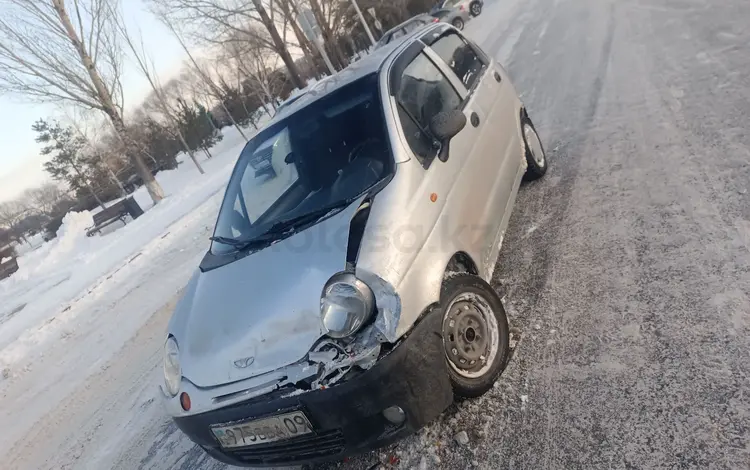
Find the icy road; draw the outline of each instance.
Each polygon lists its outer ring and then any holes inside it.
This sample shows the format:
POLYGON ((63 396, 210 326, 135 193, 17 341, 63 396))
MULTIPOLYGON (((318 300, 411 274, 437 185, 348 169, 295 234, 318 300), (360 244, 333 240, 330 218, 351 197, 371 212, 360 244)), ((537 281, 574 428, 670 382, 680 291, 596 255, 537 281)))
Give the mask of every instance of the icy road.
MULTIPOLYGON (((512 324, 523 336, 509 367, 494 389, 481 399, 459 403, 421 433, 390 448, 325 467, 346 469, 391 468, 455 469, 470 468, 746 468, 750 459, 750 158, 750 28, 750 2, 744 0, 487 0, 484 14, 467 25, 467 32, 507 67, 546 144, 551 168, 545 180, 522 186, 494 282, 503 294, 512 324)), ((69 370, 87 369, 85 382, 66 384, 66 374, 55 370, 54 383, 35 397, 24 396, 23 380, 4 392, 2 406, 19 408, 3 415, 2 434, 18 437, 4 444, 3 469, 224 469, 185 439, 162 413, 157 397, 163 336, 171 305, 161 309, 105 364, 67 363, 69 370), (41 399, 46 403, 32 418, 22 408, 41 399)), ((183 248, 199 258, 201 246, 188 236, 154 261, 153 276, 168 276, 167 268, 187 270, 187 263, 169 263, 169 257, 183 248)), ((129 296, 117 300, 100 297, 102 322, 108 311, 123 311, 149 287, 133 284, 129 296)), ((205 226, 197 222, 186 227, 205 237, 205 226)), ((215 199, 201 210, 215 210, 215 199)))

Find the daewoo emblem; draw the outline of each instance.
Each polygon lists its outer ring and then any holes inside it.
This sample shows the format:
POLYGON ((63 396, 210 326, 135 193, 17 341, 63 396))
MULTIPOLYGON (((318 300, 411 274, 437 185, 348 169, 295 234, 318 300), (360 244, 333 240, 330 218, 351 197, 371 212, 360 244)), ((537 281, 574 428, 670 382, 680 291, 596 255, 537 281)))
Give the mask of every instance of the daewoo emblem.
POLYGON ((243 358, 234 361, 233 364, 234 362, 235 367, 243 369, 249 367, 254 361, 254 356, 251 356, 243 358))

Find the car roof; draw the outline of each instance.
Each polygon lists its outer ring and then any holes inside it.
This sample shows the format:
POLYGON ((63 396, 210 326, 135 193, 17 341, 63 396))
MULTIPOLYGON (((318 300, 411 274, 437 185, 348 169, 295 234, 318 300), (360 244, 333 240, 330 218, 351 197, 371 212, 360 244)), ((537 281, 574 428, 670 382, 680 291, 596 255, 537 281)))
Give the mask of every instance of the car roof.
POLYGON ((383 37, 385 37, 397 30, 398 30, 411 23, 420 20, 428 21, 432 21, 433 17, 428 14, 420 14, 415 16, 414 16, 399 24, 390 29, 383 34, 383 37))
POLYGON ((379 72, 383 65, 405 43, 410 43, 420 38, 433 29, 441 31, 452 27, 444 23, 434 23, 418 29, 392 41, 384 46, 373 50, 370 54, 351 64, 344 69, 313 84, 297 99, 291 103, 281 112, 276 114, 266 127, 270 126, 312 103, 322 97, 331 93, 368 75, 379 72))

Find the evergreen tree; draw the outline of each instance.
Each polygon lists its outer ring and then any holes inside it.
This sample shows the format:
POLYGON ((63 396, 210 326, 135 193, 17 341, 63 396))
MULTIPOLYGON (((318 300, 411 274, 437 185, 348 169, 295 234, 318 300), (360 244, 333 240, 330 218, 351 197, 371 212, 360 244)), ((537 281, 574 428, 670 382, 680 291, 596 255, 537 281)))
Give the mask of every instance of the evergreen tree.
POLYGON ((92 187, 92 174, 98 171, 95 161, 85 156, 82 151, 86 145, 86 139, 76 134, 72 128, 63 128, 57 120, 50 123, 41 119, 32 125, 32 129, 39 134, 34 141, 44 145, 41 151, 42 156, 51 156, 50 160, 44 163, 44 168, 55 180, 65 182, 69 187, 77 192, 82 192, 86 191, 91 194, 100 206, 105 207, 103 203, 92 187))

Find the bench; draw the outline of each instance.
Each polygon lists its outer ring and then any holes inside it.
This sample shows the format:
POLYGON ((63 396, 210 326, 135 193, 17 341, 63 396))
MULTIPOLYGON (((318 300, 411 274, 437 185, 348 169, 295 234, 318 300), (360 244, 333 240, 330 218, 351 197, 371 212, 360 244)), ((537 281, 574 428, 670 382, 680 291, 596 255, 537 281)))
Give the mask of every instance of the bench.
POLYGON ((0 280, 4 279, 10 276, 17 271, 18 271, 19 267, 17 261, 15 257, 11 257, 10 260, 0 264, 0 280))
POLYGON ((100 234, 102 229, 118 221, 125 223, 125 217, 130 216, 135 219, 142 215, 143 211, 133 198, 131 197, 121 200, 114 204, 93 215, 93 219, 94 225, 87 229, 87 236, 90 237, 98 233, 100 234))

